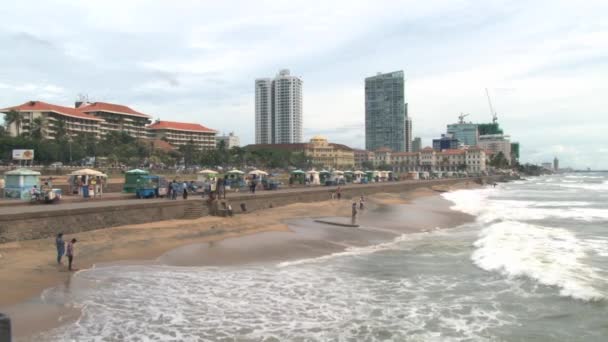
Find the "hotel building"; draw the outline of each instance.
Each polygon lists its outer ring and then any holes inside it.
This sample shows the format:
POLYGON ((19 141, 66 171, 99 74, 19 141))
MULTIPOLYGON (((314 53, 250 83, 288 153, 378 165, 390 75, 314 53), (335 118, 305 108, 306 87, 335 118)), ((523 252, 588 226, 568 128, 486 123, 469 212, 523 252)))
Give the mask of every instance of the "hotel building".
POLYGON ((199 124, 193 123, 187 123, 158 120, 145 128, 147 129, 149 138, 164 140, 176 147, 187 145, 191 143, 195 145, 198 149, 205 150, 211 150, 216 148, 216 137, 217 131, 208 128, 199 124))
POLYGON ((147 135, 146 127, 150 122, 151 116, 136 111, 127 106, 116 104, 100 102, 86 103, 76 102, 76 108, 81 112, 95 116, 103 120, 100 125, 100 133, 103 136, 110 132, 125 132, 135 138, 145 138, 147 135))

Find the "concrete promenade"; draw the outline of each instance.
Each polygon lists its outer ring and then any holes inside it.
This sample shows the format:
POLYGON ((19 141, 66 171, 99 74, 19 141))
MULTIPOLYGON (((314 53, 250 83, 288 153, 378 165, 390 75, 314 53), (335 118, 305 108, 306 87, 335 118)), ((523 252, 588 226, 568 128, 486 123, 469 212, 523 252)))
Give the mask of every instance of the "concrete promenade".
MULTIPOLYGON (((50 237, 61 231, 67 234, 122 225, 146 223, 174 219, 194 218, 209 215, 210 207, 198 196, 191 196, 188 200, 148 199, 134 199, 103 201, 92 199, 86 202, 40 205, 32 205, 0 207, 0 243, 6 242, 50 237)), ((235 214, 243 213, 241 207, 245 207, 247 212, 296 203, 328 200, 337 187, 316 186, 310 187, 289 188, 273 191, 261 191, 254 194, 239 192, 227 193, 227 200, 232 206, 235 214)), ((370 184, 353 184, 342 187, 342 198, 345 200, 362 195, 368 195, 381 192, 394 193, 409 191, 417 188, 438 185, 449 185, 465 182, 474 182, 483 183, 503 180, 502 176, 495 177, 425 180, 374 183, 370 184)))

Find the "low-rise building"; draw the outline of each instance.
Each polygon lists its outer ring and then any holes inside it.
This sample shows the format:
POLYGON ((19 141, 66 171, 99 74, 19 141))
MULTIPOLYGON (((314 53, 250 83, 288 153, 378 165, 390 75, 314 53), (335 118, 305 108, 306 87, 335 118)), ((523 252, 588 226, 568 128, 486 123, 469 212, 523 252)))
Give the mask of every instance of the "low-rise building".
POLYGON ((492 155, 499 154, 497 153, 501 152, 510 165, 511 163, 511 147, 510 136, 502 134, 493 134, 489 135, 480 135, 479 138, 478 147, 483 149, 487 151, 492 155))
POLYGON ((240 140, 238 136, 237 136, 232 132, 231 131, 228 135, 216 136, 216 142, 219 148, 219 144, 223 141, 226 149, 230 149, 234 147, 240 147, 240 140))
POLYGON ((145 138, 147 135, 146 126, 150 123, 152 116, 138 112, 127 106, 116 104, 101 102, 95 102, 91 103, 83 102, 76 102, 76 109, 84 113, 103 119, 100 123, 100 134, 103 136, 110 132, 125 132, 135 138, 145 138))
POLYGON ((364 165, 370 162, 373 163, 374 161, 374 152, 361 149, 353 149, 354 157, 355 168, 359 169, 364 168, 364 165))
POLYGON ((482 149, 476 147, 472 147, 467 149, 449 149, 441 151, 437 151, 430 147, 426 147, 419 152, 393 152, 387 148, 382 148, 373 152, 373 160, 376 167, 382 165, 390 165, 394 171, 398 172, 419 171, 464 171, 476 173, 481 172, 486 170, 486 152, 482 149))
POLYGON ((29 101, 20 105, 1 109, 0 112, 7 114, 12 111, 14 111, 19 114, 19 118, 9 119, 5 118, 5 120, 9 120, 8 129, 10 135, 15 136, 23 134, 39 134, 42 139, 55 139, 60 135, 74 136, 80 134, 92 135, 99 139, 100 135, 100 124, 104 120, 97 117, 80 111, 74 108, 55 105, 40 101, 29 101))
POLYGON ((245 146, 249 150, 264 149, 271 149, 288 150, 294 152, 301 152, 307 157, 312 165, 328 168, 343 169, 348 169, 353 168, 355 164, 354 153, 353 149, 345 145, 333 143, 329 143, 325 137, 320 136, 316 136, 311 139, 309 143, 281 144, 258 144, 245 146))
POLYGON ((216 141, 215 136, 217 132, 214 130, 206 127, 199 124, 157 120, 146 128, 149 133, 149 138, 164 140, 177 147, 192 144, 200 150, 212 150, 216 148, 216 141))

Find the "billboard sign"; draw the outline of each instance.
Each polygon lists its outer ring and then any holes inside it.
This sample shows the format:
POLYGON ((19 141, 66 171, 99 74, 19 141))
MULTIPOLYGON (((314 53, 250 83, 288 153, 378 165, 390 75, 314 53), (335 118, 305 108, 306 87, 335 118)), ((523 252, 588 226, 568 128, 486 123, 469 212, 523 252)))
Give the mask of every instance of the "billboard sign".
POLYGON ((32 149, 16 149, 12 151, 13 160, 33 160, 34 158, 34 150, 32 149))

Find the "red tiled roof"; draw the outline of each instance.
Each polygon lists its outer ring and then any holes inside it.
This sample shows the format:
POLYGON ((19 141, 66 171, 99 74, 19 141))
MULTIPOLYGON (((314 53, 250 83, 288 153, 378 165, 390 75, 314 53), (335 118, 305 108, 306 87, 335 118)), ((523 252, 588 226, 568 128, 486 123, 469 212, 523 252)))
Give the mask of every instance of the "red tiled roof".
POLYGON ((78 108, 77 109, 83 112, 106 112, 127 115, 147 118, 151 118, 151 116, 146 114, 141 113, 134 110, 129 107, 122 105, 100 102, 93 102, 95 103, 85 104, 78 108))
POLYGON ((176 148, 172 145, 164 140, 158 139, 149 140, 145 139, 140 139, 140 142, 150 144, 153 149, 168 152, 174 151, 176 148))
POLYGON ((335 143, 329 143, 329 145, 335 147, 333 148, 339 149, 351 151, 353 151, 353 149, 347 146, 347 145, 335 143))
POLYGON ((429 147, 425 147, 425 148, 420 151, 423 152, 429 152, 434 151, 433 148, 429 147))
POLYGON ((376 150, 374 151, 377 152, 391 152, 391 149, 387 147, 383 147, 379 148, 376 150))
POLYGON ((29 101, 21 105, 2 109, 1 108, 0 112, 7 112, 11 110, 15 110, 21 112, 35 111, 46 112, 53 112, 61 115, 83 119, 89 120, 100 121, 104 120, 94 116, 84 113, 76 109, 69 107, 60 106, 47 103, 40 101, 29 101))
POLYGON ((147 129, 156 130, 164 129, 173 130, 184 131, 199 132, 204 132, 213 133, 218 132, 206 127, 199 124, 191 123, 187 123, 167 121, 157 121, 147 127, 147 129))

